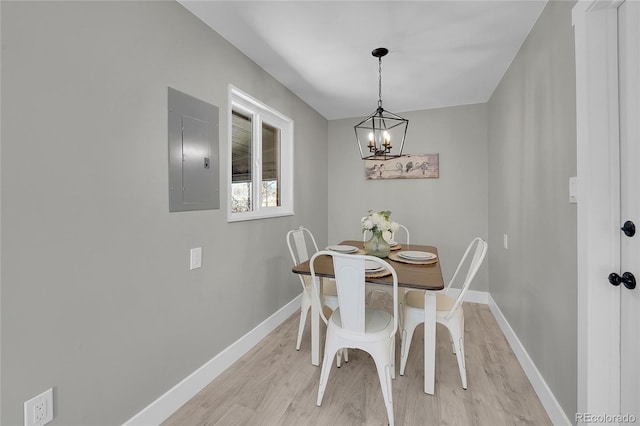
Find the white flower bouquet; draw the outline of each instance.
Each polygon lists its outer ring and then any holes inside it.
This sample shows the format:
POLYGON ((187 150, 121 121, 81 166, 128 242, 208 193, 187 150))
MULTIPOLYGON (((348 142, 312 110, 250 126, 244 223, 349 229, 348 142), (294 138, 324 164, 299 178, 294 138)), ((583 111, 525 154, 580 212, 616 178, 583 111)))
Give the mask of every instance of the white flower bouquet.
POLYGON ((399 226, 398 224, 390 220, 391 211, 381 211, 374 213, 370 209, 367 215, 361 219, 363 232, 369 231, 373 234, 370 239, 364 243, 364 249, 367 254, 382 258, 386 258, 389 254, 390 250, 390 246, 389 242, 392 238, 393 234, 398 230, 399 226))
POLYGON ((372 210, 369 210, 368 215, 362 218, 361 222, 363 231, 368 230, 375 234, 379 234, 388 231, 394 234, 398 229, 398 225, 396 222, 392 222, 390 219, 391 211, 386 211, 372 212, 372 210))

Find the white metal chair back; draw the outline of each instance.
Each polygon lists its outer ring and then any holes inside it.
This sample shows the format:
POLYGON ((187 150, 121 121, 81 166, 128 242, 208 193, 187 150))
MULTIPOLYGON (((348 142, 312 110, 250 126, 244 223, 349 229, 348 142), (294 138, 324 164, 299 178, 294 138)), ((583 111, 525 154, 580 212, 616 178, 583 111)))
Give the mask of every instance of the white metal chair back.
POLYGON ((465 294, 478 271, 486 255, 488 246, 486 242, 481 237, 476 237, 468 246, 452 278, 443 293, 447 294, 466 261, 474 246, 473 257, 470 261, 466 276, 463 283, 459 294, 455 302, 446 317, 446 320, 450 318, 458 307, 462 304, 465 294))
MULTIPOLYGON (((393 279, 393 335, 397 331, 398 323, 398 281, 395 269, 388 263, 382 259, 373 256, 361 255, 343 254, 331 251, 320 251, 311 257, 310 268, 313 280, 313 293, 317 296, 319 287, 318 278, 315 274, 315 268, 314 263, 316 258, 323 255, 331 256, 333 260, 341 322, 341 327, 357 334, 362 334, 365 330, 365 312, 366 308, 365 297, 365 261, 371 261, 376 263, 390 271, 393 279)), ((321 315, 325 323, 329 322, 321 310, 321 315)))
POLYGON ((333 256, 333 261, 336 280, 336 286, 341 316, 341 322, 342 328, 349 330, 355 333, 364 333, 365 329, 365 259, 362 257, 333 256))
MULTIPOLYGON (((410 243, 410 235, 409 231, 407 227, 401 224, 398 224, 399 228, 400 229, 401 229, 405 232, 406 238, 406 244, 409 245, 410 243)), ((391 235, 393 240, 398 241, 396 238, 395 233, 391 235)))
POLYGON ((301 226, 297 229, 292 230, 287 233, 287 242, 294 266, 308 260, 310 256, 309 255, 305 234, 308 236, 313 245, 314 253, 318 251, 318 246, 312 233, 306 228, 301 226), (292 246, 292 242, 295 247, 295 252, 292 246))

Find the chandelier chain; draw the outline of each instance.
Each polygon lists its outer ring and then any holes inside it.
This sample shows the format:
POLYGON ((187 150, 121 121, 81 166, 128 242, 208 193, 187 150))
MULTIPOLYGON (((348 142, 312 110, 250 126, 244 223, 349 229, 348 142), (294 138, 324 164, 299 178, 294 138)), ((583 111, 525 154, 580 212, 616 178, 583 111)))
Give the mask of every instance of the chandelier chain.
POLYGON ((378 108, 381 108, 382 106, 381 93, 381 62, 382 60, 380 56, 379 59, 379 95, 378 108))

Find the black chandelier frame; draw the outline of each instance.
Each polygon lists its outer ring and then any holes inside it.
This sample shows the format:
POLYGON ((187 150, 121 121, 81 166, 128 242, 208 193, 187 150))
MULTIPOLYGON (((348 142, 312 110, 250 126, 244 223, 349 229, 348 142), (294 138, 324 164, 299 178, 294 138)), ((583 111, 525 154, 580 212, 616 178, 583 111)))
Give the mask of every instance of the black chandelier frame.
POLYGON ((381 86, 381 67, 382 57, 388 54, 388 49, 384 48, 377 48, 372 51, 372 55, 378 58, 379 66, 379 79, 378 83, 379 94, 378 105, 375 111, 355 126, 354 127, 359 150, 362 159, 376 159, 385 160, 400 157, 402 154, 408 126, 408 120, 395 113, 385 110, 382 105, 381 86), (396 143, 395 137, 391 138, 392 134, 400 137, 400 149, 392 153, 393 147, 392 143, 396 143), (364 138, 366 134, 369 138, 364 138))

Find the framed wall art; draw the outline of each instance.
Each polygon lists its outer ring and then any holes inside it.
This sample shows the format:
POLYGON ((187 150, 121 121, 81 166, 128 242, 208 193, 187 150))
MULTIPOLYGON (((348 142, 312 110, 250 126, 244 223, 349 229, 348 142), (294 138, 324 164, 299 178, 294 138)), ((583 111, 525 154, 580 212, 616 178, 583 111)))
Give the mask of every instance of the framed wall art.
POLYGON ((439 154, 411 154, 409 155, 402 155, 401 157, 385 160, 379 160, 369 159, 364 161, 365 165, 365 180, 393 179, 418 179, 439 178, 439 154))

